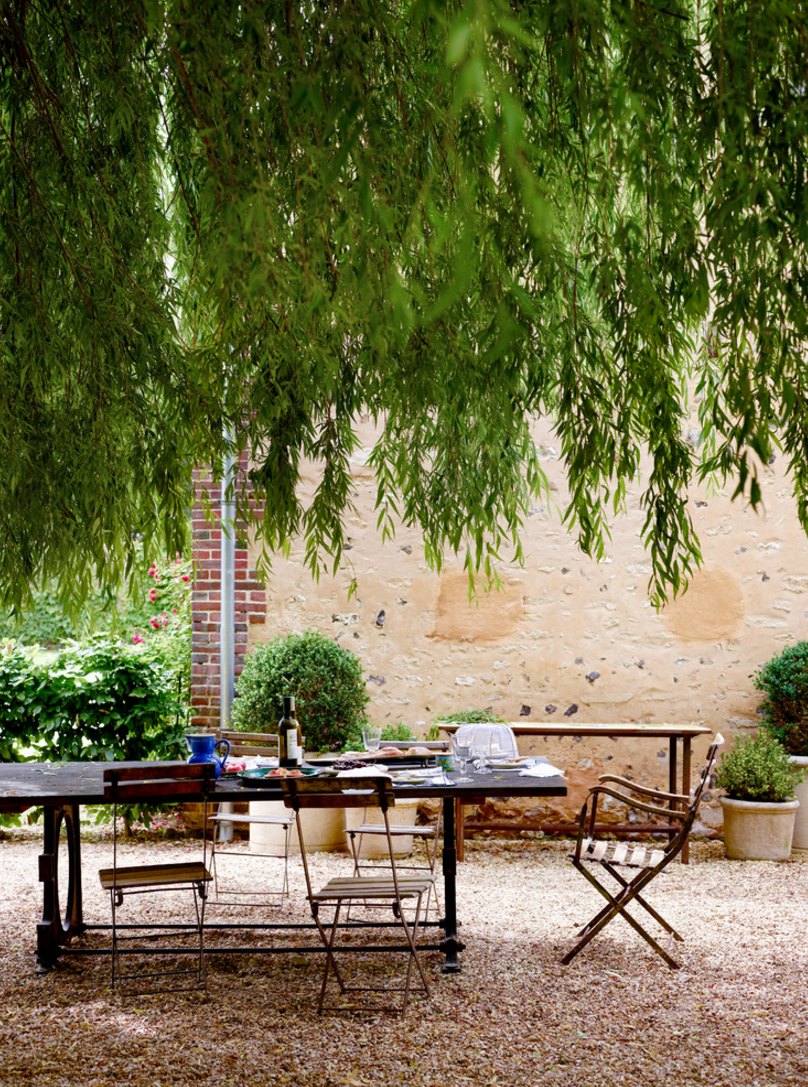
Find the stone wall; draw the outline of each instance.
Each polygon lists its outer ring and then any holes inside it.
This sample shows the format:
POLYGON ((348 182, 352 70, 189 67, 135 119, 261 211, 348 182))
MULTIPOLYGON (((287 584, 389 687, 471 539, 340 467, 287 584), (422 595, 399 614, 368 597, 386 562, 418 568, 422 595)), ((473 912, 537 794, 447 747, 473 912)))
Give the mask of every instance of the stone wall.
MULTIPOLYGON (((693 488, 692 516, 703 545, 704 565, 684 595, 657 613, 646 596, 651 567, 639 537, 643 520, 639 487, 629 490, 627 513, 615 520, 609 554, 601 564, 583 556, 560 520, 566 503, 565 478, 551 431, 536 429, 550 486, 549 502, 534 506, 524 528, 525 567, 503 561, 499 571, 503 588, 470 599, 461 560, 449 560, 439 575, 426 568, 419 531, 403 526, 394 540, 383 544, 376 530, 375 485, 365 458, 374 438, 369 424, 354 463, 356 512, 348 517, 349 547, 345 572, 313 582, 305 566, 302 546, 294 545, 288 558, 276 557, 266 596, 266 623, 249 625, 249 644, 315 627, 357 653, 366 671, 372 717, 383 724, 402 721, 423 732, 439 712, 489 707, 508 720, 535 721, 693 721, 730 734, 755 727, 758 696, 751 681, 756 668, 788 642, 808 637, 808 542, 797 521, 783 464, 777 460, 763 471, 765 509, 758 514, 730 497, 731 489, 693 488), (350 577, 356 577, 359 591, 349 599, 350 577)), ((546 807, 548 817, 574 814, 588 785, 605 768, 667 785, 667 744, 562 739, 520 743, 521 750, 547 753, 567 771, 571 787, 569 800, 546 807)), ((707 742, 695 746, 694 765, 700 764, 707 742)), ((311 495, 317 479, 309 473, 304 486, 311 495)), ((708 807, 704 818, 711 823, 721 818, 708 807)))

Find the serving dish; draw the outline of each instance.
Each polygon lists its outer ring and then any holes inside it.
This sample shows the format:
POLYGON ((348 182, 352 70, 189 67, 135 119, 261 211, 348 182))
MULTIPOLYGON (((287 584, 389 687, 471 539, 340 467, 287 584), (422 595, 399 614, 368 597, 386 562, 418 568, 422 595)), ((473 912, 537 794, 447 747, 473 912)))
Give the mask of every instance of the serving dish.
POLYGON ((237 772, 237 776, 244 787, 264 787, 268 788, 279 787, 281 781, 287 778, 298 778, 318 776, 320 772, 315 768, 307 767, 289 771, 284 774, 278 773, 277 768, 267 767, 261 767, 237 772))

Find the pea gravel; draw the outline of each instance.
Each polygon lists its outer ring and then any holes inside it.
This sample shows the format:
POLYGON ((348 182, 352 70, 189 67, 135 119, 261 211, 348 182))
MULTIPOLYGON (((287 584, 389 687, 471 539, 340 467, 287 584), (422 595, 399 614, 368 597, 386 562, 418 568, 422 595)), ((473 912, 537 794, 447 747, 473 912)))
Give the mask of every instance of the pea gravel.
MULTIPOLYGON (((377 1085, 581 1085, 585 1087, 664 1084, 679 1087, 805 1087, 808 1074, 808 854, 782 864, 727 862, 719 842, 694 843, 690 867, 676 865, 653 883, 649 897, 686 937, 676 948, 683 969, 671 972, 622 921, 615 922, 565 969, 558 962, 578 926, 599 908, 598 896, 568 864, 569 843, 556 841, 490 841, 468 843, 468 860, 458 868, 458 897, 466 947, 461 974, 444 976, 437 955, 427 957, 432 986, 431 1001, 416 1000, 403 1018, 375 1012, 318 1016, 315 1007, 321 955, 210 956, 207 995, 119 997, 108 990, 108 960, 73 956, 45 977, 34 973, 35 926, 41 906, 37 872, 39 833, 27 828, 7 832, 0 841, 3 877, 0 889, 0 1083, 4 1087, 159 1087, 294 1084, 303 1087, 373 1087, 377 1085)), ((83 844, 86 919, 104 921, 109 916, 94 873, 110 860, 105 831, 83 844)), ((190 843, 134 844, 156 860, 167 860, 190 843)), ((320 855, 321 873, 330 875, 347 862, 344 857, 320 855)), ((293 865, 293 897, 300 898, 302 883, 298 863, 293 865)), ((246 860, 238 878, 250 879, 258 860, 246 860)), ((297 906, 272 914, 290 920, 299 914, 297 906)))

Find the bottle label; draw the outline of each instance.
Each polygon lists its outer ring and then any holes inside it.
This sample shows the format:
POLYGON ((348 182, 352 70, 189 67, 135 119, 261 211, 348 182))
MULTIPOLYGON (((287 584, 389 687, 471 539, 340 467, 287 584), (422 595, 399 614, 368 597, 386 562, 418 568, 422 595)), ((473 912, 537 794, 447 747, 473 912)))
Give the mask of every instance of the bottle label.
POLYGON ((299 762, 301 753, 297 741, 297 731, 296 727, 286 729, 286 739, 287 757, 290 761, 299 762))

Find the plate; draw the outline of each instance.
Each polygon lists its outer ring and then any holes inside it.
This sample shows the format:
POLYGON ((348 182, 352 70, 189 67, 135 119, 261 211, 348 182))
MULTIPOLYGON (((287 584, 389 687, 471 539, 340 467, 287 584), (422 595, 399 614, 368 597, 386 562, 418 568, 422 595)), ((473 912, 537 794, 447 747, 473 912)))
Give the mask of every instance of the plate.
POLYGON ((438 772, 435 767, 426 769, 419 769, 392 771, 391 776, 394 784, 423 784, 432 780, 438 772))
POLYGON ((274 768, 268 767, 264 768, 257 768, 238 772, 236 776, 240 779, 242 786, 247 787, 279 787, 281 781, 286 777, 309 777, 318 775, 317 769, 305 768, 295 774, 280 775, 272 772, 274 768))
POLYGON ((496 771, 505 770, 521 770, 531 765, 531 759, 522 757, 524 758, 496 759, 489 759, 488 764, 491 769, 496 771))

